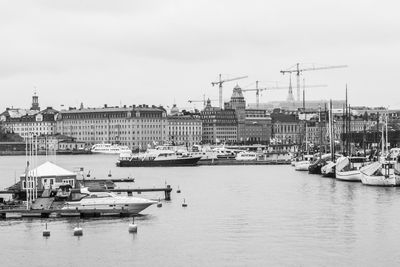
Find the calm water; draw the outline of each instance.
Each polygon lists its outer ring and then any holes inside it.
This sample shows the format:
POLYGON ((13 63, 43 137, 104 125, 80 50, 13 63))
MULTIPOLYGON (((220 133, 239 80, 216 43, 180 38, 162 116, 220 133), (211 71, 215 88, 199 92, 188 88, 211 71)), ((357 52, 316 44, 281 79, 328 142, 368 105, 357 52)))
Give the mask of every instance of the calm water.
MULTIPOLYGON (((172 201, 163 204, 163 208, 151 207, 143 212, 144 216, 137 219, 138 233, 134 235, 128 233, 129 218, 95 219, 80 221, 85 234, 79 238, 71 235, 77 219, 47 219, 52 236, 47 239, 41 236, 45 220, 0 220, 0 244, 1 266, 21 266, 27 263, 31 266, 52 266, 56 263, 60 266, 164 266, 262 266, 273 265, 286 266, 355 265, 359 266, 400 265, 400 226, 399 222, 400 202, 400 188, 378 188, 363 186, 358 183, 348 183, 295 171, 289 166, 211 166, 176 168, 114 168, 116 156, 86 155, 81 156, 57 156, 56 163, 70 170, 82 166, 96 177, 105 177, 110 169, 114 177, 135 176, 137 187, 160 186, 166 182, 172 185, 175 192, 179 185, 182 194, 172 194, 172 201), (180 207, 184 197, 188 205, 187 209, 180 207)), ((0 187, 4 188, 14 182, 14 175, 23 172, 24 157, 0 157, 0 187)), ((162 195, 156 193, 144 197, 157 198, 162 195)))

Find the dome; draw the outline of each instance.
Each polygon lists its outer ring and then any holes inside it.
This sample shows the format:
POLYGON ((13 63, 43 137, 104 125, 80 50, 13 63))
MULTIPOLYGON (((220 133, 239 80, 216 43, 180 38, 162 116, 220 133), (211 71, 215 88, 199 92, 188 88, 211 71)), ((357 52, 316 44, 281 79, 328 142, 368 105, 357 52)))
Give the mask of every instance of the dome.
POLYGON ((177 104, 173 104, 173 108, 172 106, 170 113, 172 114, 170 115, 175 115, 179 113, 179 108, 175 105, 177 104))
POLYGON ((232 98, 244 98, 242 92, 242 91, 238 84, 233 88, 233 91, 231 99, 232 98))

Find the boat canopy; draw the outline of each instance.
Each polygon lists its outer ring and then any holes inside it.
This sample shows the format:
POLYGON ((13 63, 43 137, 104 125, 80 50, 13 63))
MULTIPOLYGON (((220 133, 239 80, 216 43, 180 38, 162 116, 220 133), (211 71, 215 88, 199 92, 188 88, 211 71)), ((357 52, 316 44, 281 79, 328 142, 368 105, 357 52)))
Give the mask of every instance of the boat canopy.
POLYGON ((362 173, 369 176, 373 175, 377 171, 381 168, 381 163, 379 162, 374 162, 370 164, 361 168, 360 171, 362 173))

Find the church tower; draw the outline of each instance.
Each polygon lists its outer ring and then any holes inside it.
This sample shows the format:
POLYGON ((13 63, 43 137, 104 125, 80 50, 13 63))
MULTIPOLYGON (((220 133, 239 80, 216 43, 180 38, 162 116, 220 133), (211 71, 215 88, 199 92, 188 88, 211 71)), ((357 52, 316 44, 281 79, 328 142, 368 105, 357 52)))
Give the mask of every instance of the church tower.
POLYGON ((30 109, 33 110, 40 111, 39 103, 38 101, 38 97, 36 93, 36 91, 32 97, 32 105, 30 109))

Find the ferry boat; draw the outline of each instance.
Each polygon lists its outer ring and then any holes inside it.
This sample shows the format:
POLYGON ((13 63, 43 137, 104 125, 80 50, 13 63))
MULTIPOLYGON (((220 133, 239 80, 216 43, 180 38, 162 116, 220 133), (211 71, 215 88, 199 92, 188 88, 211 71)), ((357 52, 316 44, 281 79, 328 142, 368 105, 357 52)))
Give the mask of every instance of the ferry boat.
POLYGON ((100 144, 96 144, 92 146, 91 151, 92 153, 105 154, 114 154, 129 153, 133 152, 127 146, 123 146, 115 144, 112 144, 102 143, 100 144))
POLYGON ((113 193, 109 192, 89 192, 86 188, 82 188, 80 192, 72 193, 71 195, 71 199, 65 202, 65 203, 61 210, 67 210, 80 211, 89 210, 110 211, 114 211, 117 213, 121 211, 128 212, 133 214, 137 214, 148 207, 158 202, 149 200, 146 199, 128 196, 119 196, 113 193))
POLYGON ((157 151, 153 151, 139 154, 120 154, 119 159, 116 164, 119 167, 162 167, 185 166, 195 166, 201 157, 193 157, 189 155, 178 153, 174 151, 164 150, 157 151))

